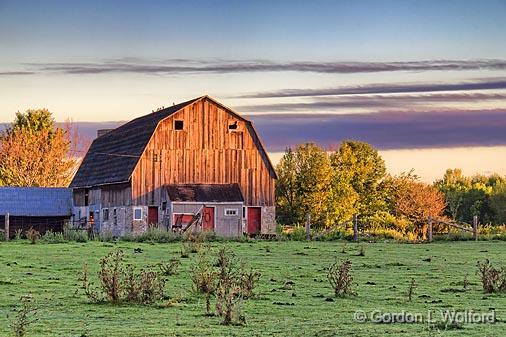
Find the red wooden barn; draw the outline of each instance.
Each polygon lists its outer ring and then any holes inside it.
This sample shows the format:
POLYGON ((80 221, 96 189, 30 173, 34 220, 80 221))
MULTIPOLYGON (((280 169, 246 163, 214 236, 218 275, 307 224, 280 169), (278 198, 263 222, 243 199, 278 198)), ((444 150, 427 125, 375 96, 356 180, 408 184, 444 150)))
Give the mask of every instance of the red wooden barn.
POLYGON ((74 216, 93 224, 97 231, 109 231, 116 236, 132 233, 142 233, 149 224, 168 229, 183 228, 199 213, 202 219, 201 227, 206 230, 213 230, 219 235, 234 236, 244 234, 275 233, 275 202, 274 189, 276 173, 252 123, 207 95, 145 115, 107 132, 103 132, 92 144, 71 184, 75 206, 74 216))

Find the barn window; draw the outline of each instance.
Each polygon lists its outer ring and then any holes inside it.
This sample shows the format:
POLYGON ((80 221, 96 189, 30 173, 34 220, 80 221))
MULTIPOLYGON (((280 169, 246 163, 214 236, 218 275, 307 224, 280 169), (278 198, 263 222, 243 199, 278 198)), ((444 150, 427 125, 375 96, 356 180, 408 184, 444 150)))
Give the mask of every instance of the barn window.
POLYGON ((103 221, 108 221, 109 219, 109 210, 108 208, 104 208, 103 211, 103 221))
POLYGON ((142 220, 142 208, 135 208, 134 211, 134 220, 142 220))
POLYGON ((237 130, 238 126, 237 121, 236 121, 232 123, 229 123, 228 127, 229 131, 233 131, 237 130))
POLYGON ((162 203, 162 209, 164 212, 167 208, 167 203, 168 202, 164 201, 162 203))
POLYGON ((117 225, 117 210, 115 207, 113 210, 113 221, 114 225, 117 225))
POLYGON ((227 216, 237 216, 238 214, 238 209, 225 209, 224 211, 224 215, 227 216))
POLYGON ((243 219, 246 219, 246 207, 243 207, 242 210, 242 215, 243 219))
POLYGON ((175 120, 174 123, 174 129, 177 130, 183 130, 184 124, 183 120, 175 120))

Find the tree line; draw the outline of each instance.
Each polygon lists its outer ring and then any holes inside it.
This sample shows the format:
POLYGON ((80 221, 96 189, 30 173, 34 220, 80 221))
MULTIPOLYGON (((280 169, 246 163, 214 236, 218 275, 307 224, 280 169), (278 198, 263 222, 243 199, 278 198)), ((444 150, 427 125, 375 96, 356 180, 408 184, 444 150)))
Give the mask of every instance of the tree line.
POLYGON ((278 180, 276 185, 277 215, 278 222, 282 224, 303 224, 309 214, 313 225, 322 228, 332 228, 358 214, 372 228, 390 229, 404 234, 412 233, 418 237, 424 237, 426 232, 427 218, 450 217, 456 220, 470 222, 474 214, 478 215, 481 221, 497 224, 506 222, 505 215, 506 189, 505 178, 497 175, 468 177, 464 177, 459 169, 448 170, 443 178, 432 184, 423 183, 412 171, 398 175, 388 174, 383 160, 376 149, 369 144, 357 141, 345 141, 334 151, 327 151, 318 145, 310 143, 300 145, 293 149, 287 149, 277 166, 278 180))

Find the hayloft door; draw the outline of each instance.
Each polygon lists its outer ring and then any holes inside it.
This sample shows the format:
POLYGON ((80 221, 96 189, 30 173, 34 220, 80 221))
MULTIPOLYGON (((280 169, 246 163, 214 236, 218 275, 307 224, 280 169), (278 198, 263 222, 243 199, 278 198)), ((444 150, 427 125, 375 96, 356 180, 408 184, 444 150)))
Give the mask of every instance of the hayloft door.
POLYGON ((261 207, 248 207, 247 214, 247 233, 250 234, 256 234, 260 233, 261 225, 261 207))
POLYGON ((206 231, 214 231, 215 226, 214 219, 214 207, 204 207, 203 212, 203 230, 206 231))

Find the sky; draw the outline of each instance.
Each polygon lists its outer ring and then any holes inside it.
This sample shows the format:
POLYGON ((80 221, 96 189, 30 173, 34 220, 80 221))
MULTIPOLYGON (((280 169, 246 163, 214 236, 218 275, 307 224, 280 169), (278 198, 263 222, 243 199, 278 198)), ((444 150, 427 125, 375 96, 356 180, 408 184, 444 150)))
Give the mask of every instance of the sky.
POLYGON ((506 1, 155 1, 0 1, 0 123, 11 122, 16 111, 44 107, 52 111, 57 121, 69 119, 82 123, 84 129, 123 122, 165 106, 206 94, 212 96, 254 121, 274 161, 286 147, 311 141, 331 149, 347 138, 370 142, 381 151, 391 172, 398 173, 413 168, 426 181, 435 180, 448 167, 461 167, 467 174, 496 172, 506 175, 506 11, 506 1))

